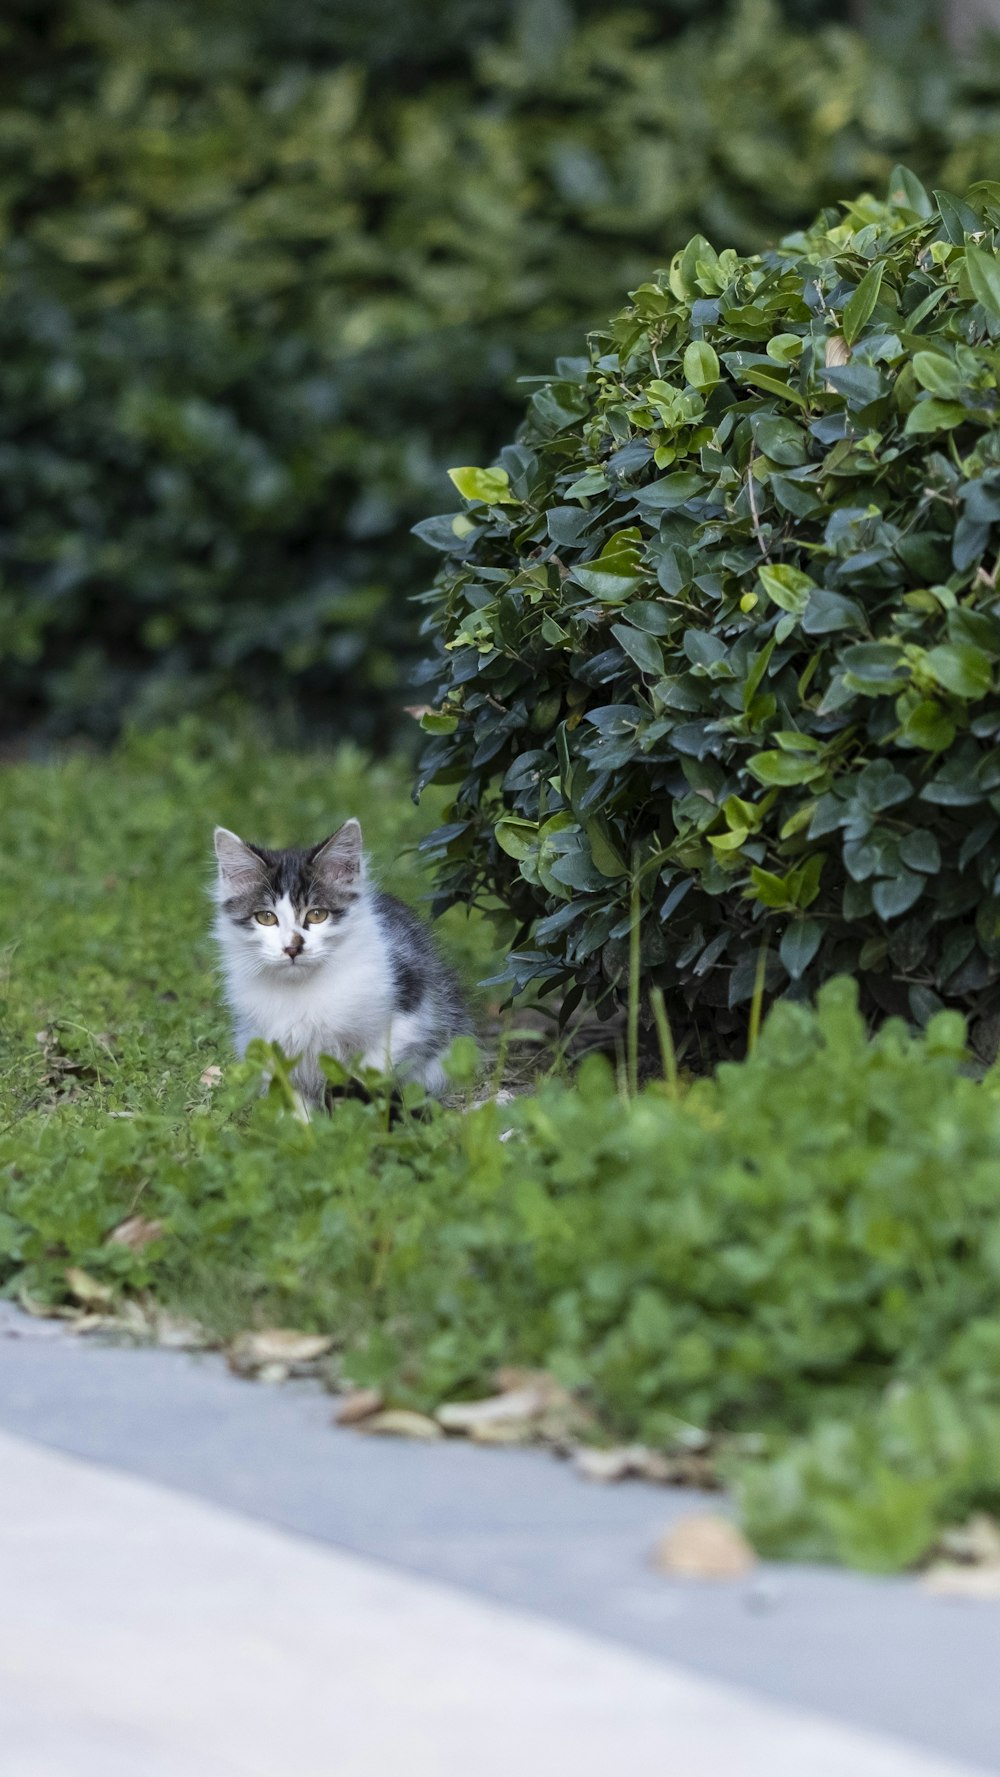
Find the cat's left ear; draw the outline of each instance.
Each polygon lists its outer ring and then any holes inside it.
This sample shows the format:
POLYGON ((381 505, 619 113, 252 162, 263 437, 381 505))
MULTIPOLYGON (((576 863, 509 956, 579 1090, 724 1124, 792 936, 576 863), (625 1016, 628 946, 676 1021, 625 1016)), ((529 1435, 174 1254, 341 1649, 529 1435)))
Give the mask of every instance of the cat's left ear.
POLYGON ((364 865, 361 825, 352 817, 337 832, 314 849, 310 862, 316 874, 332 891, 343 893, 358 889, 364 877, 364 865))
POLYGON ((222 827, 216 827, 214 831, 214 848, 221 876, 227 887, 237 894, 245 891, 258 883, 263 873, 262 859, 235 833, 222 827))

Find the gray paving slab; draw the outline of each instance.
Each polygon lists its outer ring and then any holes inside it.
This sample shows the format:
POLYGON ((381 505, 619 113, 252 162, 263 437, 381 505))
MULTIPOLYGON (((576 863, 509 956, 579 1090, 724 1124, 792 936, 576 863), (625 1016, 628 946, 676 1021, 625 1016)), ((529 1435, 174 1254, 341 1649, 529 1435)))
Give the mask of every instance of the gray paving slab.
POLYGON ((811 1710, 1000 1772, 1000 1606, 930 1597, 908 1579, 879 1580, 817 1567, 766 1565, 747 1581, 717 1585, 667 1581, 653 1572, 648 1557, 656 1537, 676 1515, 706 1506, 704 1496, 640 1484, 603 1488, 588 1484, 543 1451, 478 1449, 455 1441, 431 1446, 368 1438, 331 1425, 331 1399, 309 1383, 274 1387, 237 1381, 217 1357, 101 1347, 87 1340, 54 1334, 0 1339, 0 1429, 139 1475, 339 1547, 589 1632, 789 1705, 811 1710))
POLYGON ((470 1777, 608 1777, 609 1772, 687 1777, 984 1777, 981 1769, 773 1702, 567 1628, 283 1531, 157 1485, 0 1433, 0 1767, 5 1777, 470 1777))

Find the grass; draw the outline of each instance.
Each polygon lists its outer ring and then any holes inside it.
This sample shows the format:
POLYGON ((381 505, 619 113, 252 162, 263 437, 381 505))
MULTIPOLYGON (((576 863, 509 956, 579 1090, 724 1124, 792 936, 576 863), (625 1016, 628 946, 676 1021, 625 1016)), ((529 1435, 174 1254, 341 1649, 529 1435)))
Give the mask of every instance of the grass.
MULTIPOLYGON (((282 1109, 281 1057, 269 1056, 276 1089, 260 1098, 261 1061, 232 1062, 207 933, 212 822, 276 843, 314 838, 359 812, 383 882, 416 903, 427 890, 415 844, 440 812, 409 803, 405 769, 344 750, 330 758, 276 753, 246 732, 225 739, 191 723, 169 733, 133 738, 113 755, 6 768, 0 817, 0 899, 4 908, 0 1082, 0 1288, 52 1305, 67 1301, 77 1266, 118 1301, 146 1297, 198 1318, 223 1340, 248 1327, 291 1326, 333 1335, 341 1374, 418 1409, 489 1391, 502 1363, 548 1368, 588 1406, 596 1436, 685 1449, 693 1437, 738 1487, 748 1527, 761 1549, 892 1569, 924 1558, 945 1523, 1000 1504, 1000 1089, 967 1076, 962 1021, 943 1013, 918 1040, 892 1022, 871 1040, 847 982, 830 983, 817 1010, 781 1004, 764 1021, 748 1058, 695 1083, 679 1075, 665 1005, 653 999, 664 1076, 637 1090, 635 1017, 618 1072, 594 1056, 572 1080, 556 1071, 502 1113, 492 1101, 469 1111, 469 1075, 456 1078, 457 1105, 390 1122, 378 1097, 304 1124, 282 1109), (139 1251, 108 1237, 137 1214, 161 1226, 139 1251)), ((467 979, 492 972, 498 958, 486 923, 453 912, 441 937, 467 979)))
MULTIPOLYGON (((112 759, 76 752, 57 764, 8 767, 4 772, 0 885, 7 929, 0 938, 0 987, 3 1015, 2 1104, 8 1118, 52 1102, 46 1048, 34 1041, 37 1030, 52 1028, 48 1054, 87 1068, 89 1111, 181 1111, 206 1095, 198 1086, 203 1070, 229 1060, 227 1023, 217 992, 206 890, 214 871, 210 832, 216 821, 272 844, 301 843, 329 832, 349 813, 360 812, 379 881, 415 903, 428 891, 416 846, 433 821, 433 802, 418 811, 410 800, 405 766, 372 763, 350 745, 333 756, 277 753, 246 728, 227 740, 194 720, 168 733, 133 737, 112 759)), ((452 913, 443 924, 443 944, 467 979, 483 973, 493 956, 488 926, 452 913)))

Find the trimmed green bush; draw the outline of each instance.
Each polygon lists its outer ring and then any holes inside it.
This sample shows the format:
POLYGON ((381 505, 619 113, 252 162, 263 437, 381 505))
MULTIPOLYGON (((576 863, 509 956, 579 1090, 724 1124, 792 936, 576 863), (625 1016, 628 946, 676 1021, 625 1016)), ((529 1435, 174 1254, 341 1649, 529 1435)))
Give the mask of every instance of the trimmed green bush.
POLYGON ((0 229, 0 656, 4 722, 111 733, 125 711, 150 719, 233 691, 271 705, 291 695, 312 720, 382 740, 395 721, 413 636, 414 549, 408 526, 446 498, 445 462, 486 460, 515 424, 514 377, 543 368, 697 228, 749 249, 808 218, 819 204, 885 175, 903 146, 957 188, 995 160, 999 108, 948 67, 932 81, 886 70, 848 30, 797 33, 763 0, 675 35, 664 31, 692 8, 666 0, 649 17, 603 6, 576 24, 568 7, 460 1, 420 11, 421 56, 410 64, 413 10, 380 4, 361 35, 345 7, 192 5, 186 0, 45 0, 8 9, 0 26, 0 130, 6 159, 0 229))
POLYGON ((857 976, 868 1004, 925 1018, 945 1002, 987 1015, 1000 1004, 1000 595, 996 584, 1000 517, 1000 185, 930 199, 914 176, 898 168, 886 203, 865 197, 757 259, 716 251, 697 236, 594 342, 589 357, 565 361, 533 397, 523 431, 495 468, 453 471, 467 511, 427 530, 450 557, 431 599, 429 626, 440 642, 424 780, 458 785, 448 823, 435 841, 445 902, 487 892, 515 914, 533 943, 514 958, 515 980, 559 983, 602 998, 627 981, 632 900, 641 919, 641 971, 697 1008, 741 1008, 762 969, 769 989, 803 994, 834 972, 857 976))

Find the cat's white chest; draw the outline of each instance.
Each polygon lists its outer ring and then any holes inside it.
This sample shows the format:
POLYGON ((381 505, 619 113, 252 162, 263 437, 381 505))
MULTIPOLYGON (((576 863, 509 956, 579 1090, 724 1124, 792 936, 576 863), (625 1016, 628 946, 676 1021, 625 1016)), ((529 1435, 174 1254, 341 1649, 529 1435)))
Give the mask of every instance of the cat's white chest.
POLYGON ((323 1052, 343 1059, 369 1051, 390 1022, 390 983, 372 958, 347 955, 296 975, 296 964, 280 977, 261 977, 239 984, 232 997, 244 1040, 254 1035, 279 1044, 286 1053, 312 1058, 323 1052))

